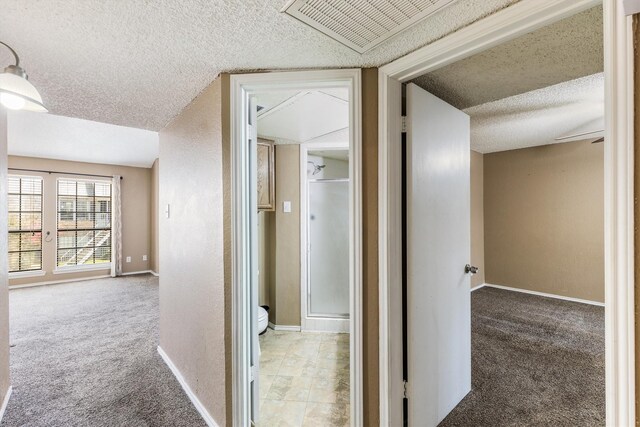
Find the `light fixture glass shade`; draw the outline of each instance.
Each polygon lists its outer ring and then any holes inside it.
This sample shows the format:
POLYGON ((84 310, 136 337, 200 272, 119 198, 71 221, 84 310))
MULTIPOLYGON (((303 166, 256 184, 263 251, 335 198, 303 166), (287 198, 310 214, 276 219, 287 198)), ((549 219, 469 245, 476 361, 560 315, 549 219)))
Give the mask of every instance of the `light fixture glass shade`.
POLYGON ((41 96, 35 87, 25 78, 8 72, 0 73, 0 103, 6 107, 12 109, 17 109, 36 112, 47 112, 48 110, 44 107, 41 96))

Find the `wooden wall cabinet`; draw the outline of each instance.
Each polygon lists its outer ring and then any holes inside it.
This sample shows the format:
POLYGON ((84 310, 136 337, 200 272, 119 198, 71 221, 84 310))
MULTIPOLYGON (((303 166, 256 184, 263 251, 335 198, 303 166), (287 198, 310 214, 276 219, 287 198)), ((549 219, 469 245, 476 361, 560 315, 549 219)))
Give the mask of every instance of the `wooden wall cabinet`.
POLYGON ((275 166, 274 145, 273 141, 258 138, 257 147, 257 197, 258 211, 275 211, 275 177, 274 170, 275 166))

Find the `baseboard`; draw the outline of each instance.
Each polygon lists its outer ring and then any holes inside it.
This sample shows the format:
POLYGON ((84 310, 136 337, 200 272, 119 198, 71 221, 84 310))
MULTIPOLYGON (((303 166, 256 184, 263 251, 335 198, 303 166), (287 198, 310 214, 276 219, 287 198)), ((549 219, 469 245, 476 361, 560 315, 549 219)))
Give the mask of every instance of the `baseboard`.
POLYGON ((288 325, 276 325, 271 322, 268 323, 268 324, 270 328, 276 331, 287 331, 298 332, 302 331, 300 326, 288 325))
POLYGON ((553 294, 523 289, 485 283, 479 287, 474 288, 473 290, 477 289, 481 287, 487 287, 499 289, 516 292, 534 295, 551 298, 580 303, 597 306, 604 307, 605 305, 604 303, 588 300, 575 298, 553 294))
POLYGON ((99 276, 93 276, 81 278, 67 279, 52 281, 39 282, 26 284, 14 285, 9 285, 9 290, 41 286, 61 284, 68 283, 86 281, 99 279, 110 278, 110 275, 101 275, 99 276))
POLYGON ((209 427, 219 427, 212 417, 208 412, 203 405, 192 391, 182 375, 175 365, 173 363, 169 357, 159 345, 157 351, 182 387, 187 396, 190 400, 203 419, 209 427))
POLYGON ((473 292, 482 288, 486 286, 487 285, 483 283, 483 284, 478 285, 472 288, 471 287, 471 292, 473 292))
POLYGON ((132 272, 122 273, 121 276, 137 275, 146 274, 153 274, 151 275, 158 276, 151 270, 143 270, 141 271, 136 271, 132 272))
POLYGON ((0 407, 0 423, 1 423, 11 395, 12 393, 12 386, 8 386, 10 387, 8 388, 1 406, 0 407))
POLYGON ((156 277, 159 277, 159 273, 156 272, 152 270, 148 271, 151 272, 149 273, 156 277))

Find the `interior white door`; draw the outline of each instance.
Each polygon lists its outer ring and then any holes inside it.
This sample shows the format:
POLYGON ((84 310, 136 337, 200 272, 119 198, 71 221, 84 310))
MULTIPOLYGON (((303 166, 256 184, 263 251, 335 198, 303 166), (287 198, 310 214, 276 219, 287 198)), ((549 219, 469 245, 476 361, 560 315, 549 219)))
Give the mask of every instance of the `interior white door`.
POLYGON ((415 85, 408 83, 407 88, 407 200, 406 208, 407 236, 407 332, 408 418, 409 425, 423 427, 436 426, 460 401, 471 390, 471 349, 470 280, 464 269, 470 258, 470 121, 469 116, 415 85))
POLYGON ((251 215, 249 217, 251 222, 250 227, 250 252, 249 257, 251 274, 250 278, 249 301, 250 347, 249 369, 250 375, 250 403, 251 419, 255 424, 259 419, 259 387, 260 357, 258 324, 259 284, 258 270, 259 266, 258 255, 258 232, 257 173, 258 169, 257 162, 257 106, 255 98, 251 97, 249 103, 247 134, 250 189, 248 196, 251 215))

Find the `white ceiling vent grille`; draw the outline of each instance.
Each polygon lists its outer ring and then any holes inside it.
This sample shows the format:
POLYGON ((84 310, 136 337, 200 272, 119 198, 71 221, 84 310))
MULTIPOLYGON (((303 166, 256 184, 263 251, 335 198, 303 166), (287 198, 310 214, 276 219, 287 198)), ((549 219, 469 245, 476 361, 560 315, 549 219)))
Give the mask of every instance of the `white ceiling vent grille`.
POLYGON ((457 0, 290 0, 283 11, 344 44, 360 53, 364 53, 403 30, 408 28, 457 0))

